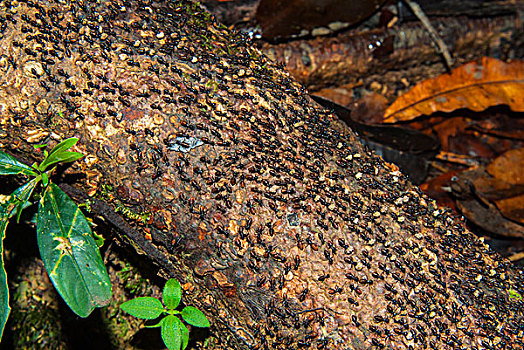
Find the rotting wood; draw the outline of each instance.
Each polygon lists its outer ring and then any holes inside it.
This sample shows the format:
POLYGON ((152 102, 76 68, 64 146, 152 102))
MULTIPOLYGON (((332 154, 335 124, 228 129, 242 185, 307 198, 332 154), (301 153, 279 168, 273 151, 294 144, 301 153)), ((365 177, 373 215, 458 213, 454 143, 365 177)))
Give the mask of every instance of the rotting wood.
MULTIPOLYGON (((479 17, 491 17, 509 15, 513 15, 524 8, 524 2, 521 0, 490 0, 486 1, 478 0, 466 0, 458 2, 451 0, 439 0, 435 1, 429 0, 417 0, 418 3, 426 14, 426 15, 435 17, 440 16, 467 16, 472 18, 479 17)), ((403 17, 413 16, 413 13, 407 7, 402 7, 400 12, 403 17)))
MULTIPOLYGON (((380 76, 396 70, 408 70, 422 66, 426 66, 443 61, 427 32, 419 22, 408 22, 396 27, 366 31, 358 30, 348 31, 331 38, 322 37, 279 44, 264 44, 261 48, 266 55, 275 61, 284 64, 293 76, 313 91, 332 85, 354 84, 371 76, 380 76)), ((502 17, 473 19, 465 17, 432 18, 433 25, 440 29, 440 35, 456 60, 455 65, 487 55, 493 55, 502 59, 515 57, 515 51, 522 52, 520 21, 516 16, 504 16, 502 17)))
POLYGON ((278 40, 310 35, 325 35, 361 22, 377 11, 387 0, 349 1, 329 1, 307 0, 293 0, 284 2, 269 0, 259 0, 256 12, 256 23, 261 27, 262 37, 271 40, 278 40))
POLYGON ((125 1, 2 2, 0 101, 0 147, 26 160, 34 155, 33 145, 75 136, 81 138, 76 149, 88 155, 83 162, 74 163, 66 172, 82 176, 74 185, 112 208, 133 230, 130 240, 149 255, 151 245, 160 256, 159 267, 183 283, 190 301, 210 315, 215 333, 230 341, 231 348, 290 349, 321 347, 328 349, 407 348, 428 346, 437 349, 523 347, 523 301, 514 295, 522 295, 523 275, 464 228, 462 222, 414 188, 396 168, 367 153, 345 125, 313 103, 301 86, 244 40, 213 21, 196 5, 181 1, 165 3, 125 1))

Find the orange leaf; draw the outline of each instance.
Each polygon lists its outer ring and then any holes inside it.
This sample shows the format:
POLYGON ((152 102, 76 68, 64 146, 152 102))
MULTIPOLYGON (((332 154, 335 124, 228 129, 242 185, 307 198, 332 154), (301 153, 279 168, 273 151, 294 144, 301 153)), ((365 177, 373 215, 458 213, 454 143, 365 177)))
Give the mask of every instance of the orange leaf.
POLYGON ((456 68, 449 74, 444 74, 432 79, 427 80, 418 84, 405 94, 399 97, 385 112, 383 122, 388 123, 411 120, 422 115, 429 115, 435 112, 450 112, 461 108, 465 108, 475 111, 481 111, 489 107, 502 104, 508 105, 512 110, 520 112, 524 111, 524 61, 515 61, 511 63, 506 63, 493 58, 485 57, 479 62, 472 62, 456 68))

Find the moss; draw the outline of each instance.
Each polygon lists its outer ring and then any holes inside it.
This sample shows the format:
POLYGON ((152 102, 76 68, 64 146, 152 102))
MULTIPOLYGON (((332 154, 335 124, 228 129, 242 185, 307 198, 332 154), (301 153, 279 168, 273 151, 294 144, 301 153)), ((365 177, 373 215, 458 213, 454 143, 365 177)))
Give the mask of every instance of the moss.
POLYGON ((141 221, 144 224, 148 222, 151 217, 151 213, 149 212, 136 212, 123 205, 121 202, 116 201, 116 205, 115 212, 124 214, 123 215, 123 216, 129 219, 137 221, 141 221))
POLYGON ((104 201, 108 201, 108 202, 112 201, 114 197, 113 195, 113 191, 114 191, 112 186, 107 184, 101 184, 101 185, 98 189, 96 196, 99 200, 104 201))
POLYGON ((113 297, 110 304, 106 307, 102 309, 102 319, 107 330, 113 346, 118 349, 133 349, 132 341, 139 329, 142 328, 144 321, 135 318, 125 313, 120 309, 120 305, 126 301, 141 296, 156 296, 160 295, 160 289, 149 280, 141 276, 138 270, 127 262, 120 259, 116 254, 112 253, 109 256, 110 263, 107 264, 108 271, 112 279, 113 297))
POLYGON ((18 268, 19 274, 11 280, 10 287, 12 293, 11 304, 12 309, 7 327, 12 335, 13 349, 63 349, 67 348, 60 318, 58 296, 47 276, 41 260, 34 258, 23 263, 18 268))
MULTIPOLYGON (((111 340, 111 345, 117 349, 144 349, 165 348, 161 340, 159 328, 150 329, 145 327, 146 321, 138 319, 127 314, 120 309, 120 305, 126 301, 143 296, 149 296, 161 299, 161 287, 159 286, 150 279, 144 277, 137 267, 124 260, 115 253, 111 253, 108 258, 110 262, 107 264, 108 270, 112 280, 113 292, 113 298, 110 304, 106 307, 102 309, 102 320, 111 340)), ((199 329, 193 329, 190 335, 190 341, 188 349, 228 349, 227 345, 215 336, 210 336, 207 331, 203 332, 199 329)), ((164 281, 159 279, 159 282, 164 283, 164 281)))

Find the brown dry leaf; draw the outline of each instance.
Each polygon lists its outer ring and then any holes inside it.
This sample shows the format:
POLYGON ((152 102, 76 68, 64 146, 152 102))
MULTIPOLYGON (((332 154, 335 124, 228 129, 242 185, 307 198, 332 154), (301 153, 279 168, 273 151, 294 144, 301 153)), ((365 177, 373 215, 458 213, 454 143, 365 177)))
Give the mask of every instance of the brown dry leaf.
POLYGON ((524 225, 524 195, 519 195, 521 196, 517 196, 500 200, 495 202, 495 204, 500 211, 504 216, 521 224, 524 225))
POLYGON ((479 200, 490 201, 496 201, 505 199, 521 195, 524 195, 524 186, 516 186, 508 183, 497 178, 491 177, 486 171, 483 175, 476 178, 471 181, 474 187, 479 200))
POLYGON ((498 157, 485 167, 479 167, 459 174, 453 186, 454 192, 459 197, 457 205, 468 218, 485 229, 503 236, 524 237, 524 176, 524 148, 509 150, 498 157))
POLYGON ((437 111, 450 112, 461 108, 465 108, 475 111, 481 111, 489 107, 502 104, 508 105, 514 111, 520 112, 524 111, 524 61, 514 61, 509 64, 493 58, 485 57, 479 62, 472 62, 456 68, 449 74, 444 74, 418 84, 405 94, 399 97, 385 112, 383 122, 388 123, 411 120, 422 115, 429 115, 437 111))
POLYGON ((516 141, 524 141, 524 118, 511 118, 511 116, 507 114, 492 114, 488 119, 476 120, 475 124, 471 125, 472 129, 484 134, 492 135, 501 140, 507 139, 513 142, 516 141))
POLYGON ((440 206, 444 207, 448 207, 457 212, 456 204, 449 191, 450 184, 453 177, 457 175, 458 171, 448 171, 438 176, 433 178, 419 186, 422 191, 433 199, 435 199, 440 206))
POLYGON ((467 217, 471 222, 487 231, 506 237, 517 237, 524 238, 524 227, 522 217, 522 198, 522 187, 503 183, 502 180, 492 178, 483 167, 479 167, 460 173, 450 185, 456 198, 456 202, 457 206, 463 215, 467 217), (504 197, 496 194, 498 190, 512 197, 504 197), (498 198, 493 202, 487 198, 498 198), (487 197, 483 196, 487 193, 487 197))
POLYGON ((505 153, 498 157, 490 164, 486 168, 487 172, 493 176, 507 183, 515 185, 524 185, 524 148, 520 148, 505 152, 505 153))
POLYGON ((340 86, 332 88, 327 88, 314 92, 314 95, 320 96, 324 98, 346 107, 353 101, 353 91, 354 85, 346 85, 344 86, 340 86))
POLYGON ((457 206, 465 217, 466 216, 471 222, 485 230, 504 237, 515 237, 524 238, 524 226, 505 218, 494 205, 490 203, 487 205, 473 199, 470 198, 457 201, 457 206))
POLYGON ((494 201, 496 206, 504 216, 519 223, 524 224, 524 194, 521 193, 524 192, 524 148, 521 148, 508 151, 498 157, 490 164, 486 167, 486 171, 501 183, 507 184, 512 189, 513 195, 507 191, 498 191, 507 194, 507 196, 494 201))
POLYGON ((381 123, 381 117, 388 104, 388 100, 382 95, 375 92, 369 92, 360 99, 354 102, 351 107, 353 119, 357 121, 368 125, 379 124, 381 123))
POLYGON ((454 117, 445 120, 433 126, 433 131, 437 134, 442 146, 442 150, 446 151, 450 151, 449 145, 449 141, 453 138, 455 138, 459 135, 463 134, 469 126, 469 119, 464 117, 454 117))

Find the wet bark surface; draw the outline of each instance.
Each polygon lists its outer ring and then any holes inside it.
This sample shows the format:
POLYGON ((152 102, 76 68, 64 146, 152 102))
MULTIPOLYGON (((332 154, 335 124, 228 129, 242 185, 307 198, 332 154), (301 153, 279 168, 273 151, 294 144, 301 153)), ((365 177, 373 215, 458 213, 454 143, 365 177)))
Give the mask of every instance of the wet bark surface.
POLYGON ((311 101, 303 87, 240 36, 215 23, 197 6, 183 1, 168 3, 127 1, 95 2, 46 1, 38 2, 1 2, 0 148, 29 161, 34 155, 33 145, 75 136, 80 138, 77 149, 88 156, 65 171, 63 179, 77 179, 68 193, 91 196, 96 211, 121 230, 121 237, 185 286, 187 300, 209 314, 216 334, 230 337, 230 347, 281 349, 321 347, 326 349, 411 348, 515 348, 523 345, 524 304, 513 292, 523 293, 523 275, 464 228, 460 221, 412 186, 395 167, 366 152, 349 128, 311 101))

